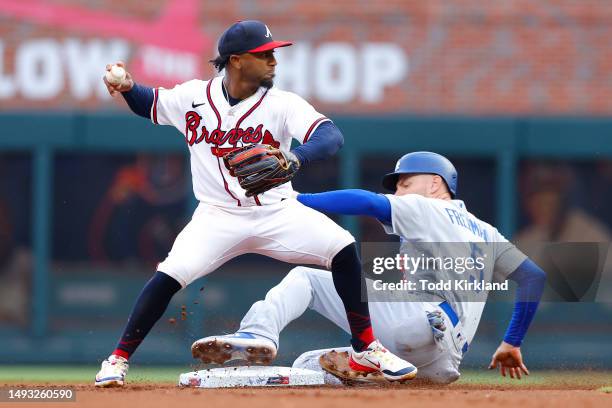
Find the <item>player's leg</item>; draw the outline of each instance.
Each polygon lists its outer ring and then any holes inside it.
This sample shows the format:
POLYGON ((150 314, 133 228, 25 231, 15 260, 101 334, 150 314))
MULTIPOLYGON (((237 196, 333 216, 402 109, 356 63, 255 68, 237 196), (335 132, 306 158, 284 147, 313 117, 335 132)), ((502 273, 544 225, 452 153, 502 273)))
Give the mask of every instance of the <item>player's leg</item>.
MULTIPOLYGON (((264 299, 254 303, 242 320, 238 331, 234 334, 209 336, 198 340, 192 345, 192 354, 204 362, 214 362, 220 364, 233 360, 245 360, 253 364, 268 364, 275 358, 279 344, 279 335, 286 325, 303 314, 310 305, 315 294, 308 278, 308 272, 315 269, 303 267, 296 267, 291 270, 278 285, 269 290, 264 299)), ((329 271, 323 271, 329 276, 329 271)))
POLYGON ((267 222, 260 225, 258 232, 262 242, 254 251, 287 262, 313 264, 320 265, 331 269, 333 284, 344 306, 351 334, 351 341, 354 351, 351 355, 352 367, 362 371, 379 371, 390 380, 402 380, 414 378, 417 368, 389 352, 374 338, 365 289, 365 283, 354 239, 348 232, 340 227, 323 214, 304 206, 295 200, 286 200, 267 217, 263 213, 273 208, 262 208, 262 213, 267 222))
MULTIPOLYGON (((302 266, 293 268, 280 284, 270 290, 264 300, 256 302, 242 320, 239 331, 252 333, 271 339, 278 345, 279 334, 287 324, 301 315, 308 308, 314 310, 346 332, 351 333, 343 303, 335 288, 332 275, 329 271, 302 266)), ((368 305, 372 319, 372 326, 377 336, 384 344, 388 344, 391 351, 395 352, 396 334, 395 328, 401 325, 403 319, 410 313, 405 310, 398 314, 396 303, 373 302, 368 305)))
MULTIPOLYGON (((459 349, 460 345, 452 340, 458 336, 463 337, 459 332, 461 327, 454 327, 450 318, 435 302, 410 302, 409 304, 413 309, 418 307, 418 313, 413 314, 405 321, 404 326, 400 326, 395 334, 397 346, 405 351, 401 355, 414 359, 419 369, 419 378, 438 384, 448 384, 454 382, 460 377, 459 368, 463 352, 459 349), (415 328, 408 336, 404 335, 408 327, 415 328), (441 318, 444 330, 440 330, 440 320, 441 318)), ((401 308, 408 303, 399 303, 394 307, 401 308)))
POLYGON ((331 272, 323 270, 299 266, 292 269, 278 285, 269 290, 264 299, 254 303, 242 320, 238 331, 234 334, 209 336, 198 340, 192 345, 192 354, 205 362, 215 362, 221 364, 238 359, 257 364, 267 364, 275 358, 280 343, 279 339, 280 333, 290 322, 298 318, 310 307, 349 333, 350 331, 343 304, 334 287, 331 272))
POLYGON ((309 272, 315 269, 299 266, 292 269, 279 284, 269 290, 264 299, 253 304, 241 321, 239 332, 248 332, 272 340, 279 347, 279 334, 289 323, 302 315, 312 303, 313 297, 317 295, 311 286, 309 278, 309 272))
MULTIPOLYGON (((412 347, 419 349, 432 347, 432 351, 436 350, 430 326, 428 322, 426 313, 419 303, 381 302, 374 302, 369 304, 374 331, 383 344, 387 346, 391 352, 409 361, 419 368, 419 378, 423 378, 419 363, 428 363, 437 358, 428 353, 413 353, 412 347)), ((330 274, 309 268, 307 276, 314 295, 311 307, 344 330, 349 332, 346 316, 342 316, 342 304, 338 296, 333 289, 333 285, 330 274)), ((315 350, 304 353, 295 360, 293 367, 304 368, 325 372, 325 378, 326 384, 337 384, 341 381, 324 370, 319 363, 319 358, 324 354, 334 349, 338 353, 328 359, 337 373, 346 373, 345 380, 354 380, 379 382, 381 377, 356 377, 348 371, 348 356, 344 356, 341 352, 346 351, 351 352, 349 348, 336 348, 331 349, 315 350)))
POLYGON ((365 349, 374 339, 371 327, 368 305, 361 297, 364 283, 354 238, 349 232, 340 227, 323 214, 304 206, 295 200, 285 200, 275 210, 262 208, 262 212, 269 211, 269 215, 264 217, 268 222, 260 227, 258 234, 261 239, 260 245, 255 251, 273 258, 292 263, 318 265, 331 270, 334 286, 344 305, 351 329, 353 347, 358 350, 365 349))
POLYGON ((293 362, 292 367, 295 368, 301 368, 323 373, 324 379, 324 383, 328 385, 343 385, 342 381, 337 377, 329 373, 322 368, 319 362, 320 357, 328 352, 335 351, 339 353, 343 352, 350 353, 352 347, 333 347, 335 348, 322 349, 307 351, 302 354, 293 362))
POLYGON ((138 297, 133 307, 123 332, 114 352, 111 354, 128 359, 132 355, 157 321, 163 314, 172 298, 181 288, 180 282, 163 272, 157 271, 144 287, 138 297))
POLYGON ((375 326, 376 330, 381 332, 381 337, 394 353, 411 362, 418 367, 418 378, 424 380, 436 383, 449 383, 457 379, 459 375, 458 369, 461 358, 461 354, 455 349, 452 339, 454 332, 452 324, 447 315, 433 302, 376 302, 371 304, 373 319, 383 315, 388 319, 380 329, 375 326))
POLYGON ((173 278, 162 272, 157 271, 144 287, 137 299, 130 314, 128 321, 115 349, 109 357, 103 361, 101 369, 95 379, 95 385, 100 387, 123 386, 129 366, 128 360, 149 332, 155 323, 161 318, 174 294, 181 289, 181 285, 173 278))
MULTIPOLYGON (((388 347, 391 352, 412 363, 418 368, 418 378, 437 383, 447 384, 459 378, 460 355, 453 348, 453 343, 449 340, 453 330, 449 329, 443 341, 435 341, 431 324, 437 323, 428 319, 428 313, 439 309, 431 304, 418 302, 373 302, 369 304, 374 331, 379 340, 388 347)), ((342 302, 334 289, 331 274, 325 271, 311 268, 301 268, 313 295, 310 307, 350 334, 348 322, 344 313, 342 302)), ((315 369, 319 363, 319 357, 328 350, 306 352, 294 362, 294 367, 315 369)), ((442 313, 446 327, 452 327, 450 320, 442 313)), ((334 348, 337 352, 346 351, 342 348, 334 348)), ((328 381, 326 376, 326 383, 337 383, 334 381, 328 381)))
MULTIPOLYGON (((255 364, 271 360, 276 353, 279 342, 279 333, 292 321, 301 316, 307 308, 314 310, 350 334, 350 330, 343 304, 334 287, 331 272, 307 267, 296 267, 276 286, 267 293, 265 299, 255 303, 242 320, 238 331, 235 335, 212 336, 199 340, 201 358, 221 364, 234 359, 243 359, 255 364)), ((392 352, 413 363, 419 368, 419 378, 438 383, 450 383, 459 377, 458 364, 450 352, 436 343, 427 314, 433 307, 417 302, 375 302, 369 304, 374 330, 378 337, 392 352)), ((331 349, 309 351, 303 354, 294 362, 293 367, 323 371, 319 364, 319 357, 331 349)), ((340 380, 325 372, 325 384, 339 384, 340 380)), ((336 352, 349 351, 349 348, 336 348, 336 352)))
MULTIPOLYGON (((358 376, 350 372, 347 354, 351 352, 351 347, 336 347, 332 348, 307 351, 300 355, 293 363, 291 367, 307 369, 323 373, 325 384, 336 385, 342 384, 343 381, 354 382, 354 381, 365 382, 380 383, 380 377, 368 376, 358 376), (323 357, 323 361, 321 364, 321 357, 323 357)), ((417 379, 436 384, 449 384, 459 379, 460 375, 458 370, 458 366, 451 361, 445 353, 441 357, 423 366, 418 365, 419 373, 417 379)))
MULTIPOLYGON (((453 330, 447 329, 444 333, 445 338, 435 341, 432 329, 433 321, 428 320, 428 313, 438 309, 430 304, 424 304, 420 302, 372 302, 370 308, 374 329, 378 337, 394 353, 418 367, 418 378, 435 383, 448 384, 460 378, 458 369, 461 358, 460 354, 455 350, 451 338, 453 330)), ((348 332, 348 324, 345 317, 343 321, 335 321, 334 305, 341 301, 325 296, 313 296, 313 302, 311 308, 322 314, 348 332)), ((332 349, 307 351, 296 359, 293 366, 300 368, 309 368, 317 371, 322 370, 319 364, 319 357, 332 349)), ((329 293, 324 289, 331 286, 330 278, 326 280, 326 276, 311 268, 308 273, 310 285, 314 293, 329 293)), ((337 368, 348 363, 338 360, 333 365, 337 368)), ((443 315, 447 327, 451 324, 447 316, 443 315)), ((332 348, 339 353, 348 350, 343 348, 332 348)), ((346 380, 355 380, 354 376, 347 373, 346 380)), ((326 383, 332 384, 336 382, 328 382, 326 376, 326 383)), ((342 358, 339 354, 336 359, 342 358)))
POLYGON ((460 373, 458 369, 458 364, 454 362, 452 358, 448 355, 444 355, 430 363, 423 366, 419 366, 419 378, 437 384, 449 384, 456 381, 460 378, 460 373))
POLYGON ((232 228, 236 223, 224 222, 228 214, 212 206, 200 204, 192 219, 177 237, 167 258, 158 265, 158 270, 145 286, 136 301, 117 345, 111 356, 102 363, 102 367, 96 378, 95 385, 103 387, 123 385, 128 368, 128 360, 164 313, 174 294, 198 278, 212 271, 231 258, 245 252, 239 245, 244 238, 239 234, 244 228, 232 228))

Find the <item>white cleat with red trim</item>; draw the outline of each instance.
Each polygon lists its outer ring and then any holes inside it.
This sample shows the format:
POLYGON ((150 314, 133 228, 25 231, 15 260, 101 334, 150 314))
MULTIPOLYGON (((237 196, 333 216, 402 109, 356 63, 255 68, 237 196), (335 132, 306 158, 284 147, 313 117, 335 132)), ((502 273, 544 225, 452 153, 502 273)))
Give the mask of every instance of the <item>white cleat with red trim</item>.
POLYGON ((351 351, 349 361, 349 365, 353 370, 363 372, 380 372, 388 381, 405 381, 414 379, 417 374, 417 368, 413 365, 390 352, 376 339, 362 352, 351 351))
POLYGON ((128 360, 122 357, 114 355, 112 355, 102 362, 101 368, 95 378, 95 387, 120 387, 124 386, 126 377, 129 367, 128 360))

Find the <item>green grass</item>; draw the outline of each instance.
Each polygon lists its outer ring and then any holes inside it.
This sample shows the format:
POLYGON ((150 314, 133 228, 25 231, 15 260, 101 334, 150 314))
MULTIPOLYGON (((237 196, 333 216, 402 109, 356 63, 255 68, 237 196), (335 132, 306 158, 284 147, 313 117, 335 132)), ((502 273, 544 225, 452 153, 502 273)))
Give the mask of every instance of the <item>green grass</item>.
MULTIPOLYGON (((8 366, 4 365, 0 367, 0 382, 11 383, 42 382, 65 383, 86 383, 93 382, 95 376, 100 366, 8 366)), ((139 367, 130 367, 129 376, 130 382, 158 382, 177 383, 180 372, 181 373, 193 370, 187 366, 173 366, 153 367, 149 366, 139 367)))
POLYGON ((573 370, 563 371, 554 370, 548 371, 532 371, 529 376, 523 375, 521 380, 512 379, 508 376, 505 378, 500 375, 498 371, 492 371, 484 370, 480 371, 468 370, 463 371, 460 379, 456 384, 483 385, 514 385, 518 387, 525 386, 545 386, 566 385, 570 387, 606 386, 612 383, 612 372, 608 371, 573 370))
MULTIPOLYGON (((561 385, 572 387, 598 388, 598 390, 607 393, 612 393, 612 371, 535 371, 529 376, 523 376, 523 380, 514 380, 509 377, 504 378, 496 371, 480 370, 464 370, 457 385, 494 386, 500 385, 521 387, 528 386, 550 386, 561 385)), ((5 366, 0 366, 0 383, 92 383, 99 366, 5 366)), ((173 384, 177 384, 179 374, 193 369, 188 366, 165 366, 157 367, 136 365, 130 368, 129 377, 130 383, 144 383, 149 382, 173 384)))

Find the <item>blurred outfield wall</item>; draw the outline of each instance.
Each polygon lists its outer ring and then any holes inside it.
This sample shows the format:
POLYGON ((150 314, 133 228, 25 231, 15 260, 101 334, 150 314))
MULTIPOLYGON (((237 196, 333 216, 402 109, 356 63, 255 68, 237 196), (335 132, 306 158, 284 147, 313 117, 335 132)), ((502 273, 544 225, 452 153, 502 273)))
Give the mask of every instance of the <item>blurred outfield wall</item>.
MULTIPOLYGON (((299 191, 312 192, 347 187, 361 187, 380 192, 379 179, 406 150, 433 150, 448 155, 460 170, 460 195, 471 210, 512 238, 527 241, 534 236, 553 241, 609 241, 612 227, 612 54, 612 2, 592 0, 474 2, 466 0, 396 1, 305 1, 91 0, 0 0, 0 363, 93 362, 106 356, 112 349, 134 299, 187 220, 194 205, 184 141, 175 130, 154 126, 127 114, 126 106, 109 98, 101 82, 104 64, 124 59, 138 83, 168 87, 182 81, 215 75, 207 61, 215 56, 216 38, 235 20, 253 18, 266 21, 276 39, 296 41, 293 47, 278 50, 277 86, 300 94, 341 126, 347 141, 339 157, 304 170, 294 184, 299 191), (549 233, 541 235, 543 222, 549 233)), ((189 363, 189 343, 202 335, 234 331, 243 313, 289 270, 289 266, 248 256, 231 263, 179 295, 134 358, 141 363, 189 363)), ((544 303, 525 342, 526 360, 537 366, 585 365, 612 368, 610 303, 544 303)), ((283 341, 280 363, 287 363, 305 349, 346 344, 346 336, 311 313, 289 327, 283 341)), ((466 358, 466 365, 483 366, 497 345, 512 312, 510 303, 488 304, 475 344, 466 358)), ((365 241, 390 240, 371 219, 337 219, 365 241)))
MULTIPOLYGON (((139 118, 109 114, 38 114, 34 121, 24 114, 0 115, 4 133, 0 143, 1 193, 9 215, 8 258, 3 258, 4 296, 9 291, 14 298, 0 328, 3 335, 0 362, 91 362, 112 347, 136 295, 187 220, 194 205, 183 138, 170 127, 157 127, 139 118), (15 267, 24 257, 31 261, 15 267)), ((338 158, 303 171, 294 184, 299 191, 311 192, 359 186, 380 192, 379 177, 391 169, 396 158, 406 151, 429 149, 448 155, 457 165, 460 175, 459 193, 467 207, 510 237, 534 226, 524 200, 530 196, 522 180, 540 177, 535 173, 525 173, 532 165, 545 163, 554 173, 560 164, 573 175, 564 188, 563 203, 590 216, 572 238, 558 237, 559 241, 610 241, 608 236, 589 238, 594 228, 609 229, 609 174, 602 170, 612 162, 612 144, 607 142, 612 122, 606 119, 498 118, 368 118, 334 117, 346 136, 346 144, 338 158), (372 135, 382 125, 388 132, 372 141, 372 135)), ((191 286, 177 297, 138 355, 142 362, 189 362, 188 344, 201 335, 233 331, 252 302, 262 297, 291 267, 257 257, 243 257, 191 286)), ((542 366, 586 364, 598 367, 611 367, 612 355, 606 345, 611 326, 601 324, 612 316, 611 303, 593 302, 544 304, 528 337, 530 362, 542 366), (550 362, 544 350, 558 349, 558 359, 550 362), (550 345, 551 332, 556 337, 554 346, 550 345)), ((306 349, 346 343, 346 336, 312 313, 290 326, 283 343, 285 364, 306 349)), ((482 365, 503 334, 511 313, 511 303, 503 302, 489 304, 467 364, 482 365)), ((339 220, 364 241, 389 240, 375 224, 349 217, 339 220)), ((549 184, 559 182, 556 177, 541 180, 540 188, 547 192, 549 184)))

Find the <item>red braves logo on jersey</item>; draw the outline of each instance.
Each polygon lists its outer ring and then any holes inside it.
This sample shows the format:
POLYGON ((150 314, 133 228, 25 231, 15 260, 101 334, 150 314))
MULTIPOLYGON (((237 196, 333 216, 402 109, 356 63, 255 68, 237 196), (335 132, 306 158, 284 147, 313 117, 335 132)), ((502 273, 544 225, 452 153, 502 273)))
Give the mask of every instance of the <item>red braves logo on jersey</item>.
POLYGON ((270 131, 264 129, 262 123, 254 127, 240 128, 234 128, 228 131, 217 129, 210 131, 204 126, 200 126, 202 118, 196 111, 188 111, 185 115, 185 137, 186 143, 190 146, 204 142, 211 145, 211 151, 215 156, 220 157, 235 149, 239 143, 242 145, 260 143, 267 144, 279 149, 280 143, 276 141, 270 131), (219 147, 227 144, 231 145, 231 147, 219 147))

